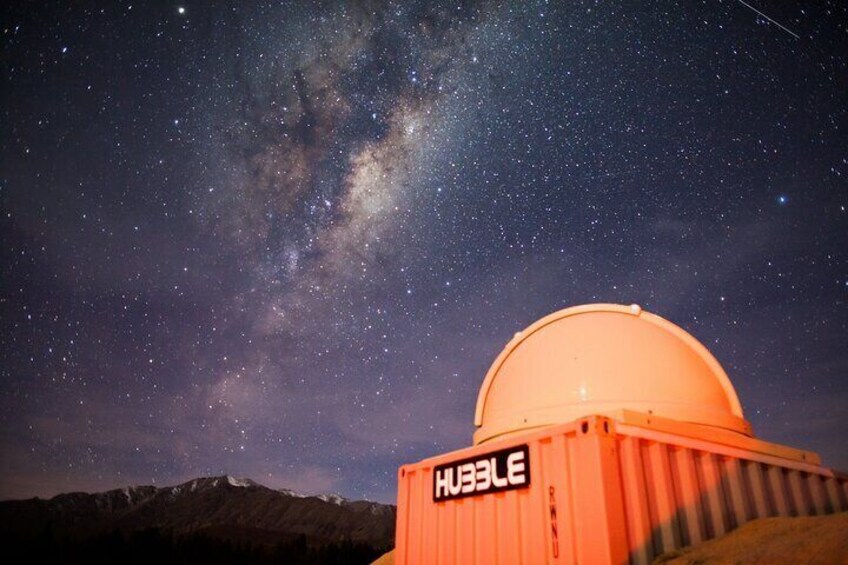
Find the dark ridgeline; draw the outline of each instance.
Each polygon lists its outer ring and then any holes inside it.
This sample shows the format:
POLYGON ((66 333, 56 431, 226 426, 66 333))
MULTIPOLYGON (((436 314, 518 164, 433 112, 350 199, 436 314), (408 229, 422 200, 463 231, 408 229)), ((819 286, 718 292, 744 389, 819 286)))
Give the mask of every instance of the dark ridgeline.
POLYGON ((159 488, 150 486, 132 487, 94 494, 72 493, 59 495, 49 500, 36 499, 0 502, 0 540, 9 555, 20 555, 31 563, 369 563, 393 545, 396 507, 365 501, 349 501, 335 496, 307 497, 284 490, 273 490, 250 481, 223 476, 197 479, 175 487, 159 488))

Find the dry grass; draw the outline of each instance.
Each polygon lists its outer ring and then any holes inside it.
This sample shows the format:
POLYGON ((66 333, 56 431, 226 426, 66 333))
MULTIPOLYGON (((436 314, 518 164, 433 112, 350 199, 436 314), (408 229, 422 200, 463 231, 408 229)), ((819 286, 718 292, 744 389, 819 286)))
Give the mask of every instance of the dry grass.
POLYGON ((792 518, 767 518, 752 521, 724 536, 693 547, 667 553, 657 558, 653 563, 667 565, 725 565, 748 564, 778 565, 782 564, 833 565, 839 564, 848 565, 848 511, 836 515, 792 518))

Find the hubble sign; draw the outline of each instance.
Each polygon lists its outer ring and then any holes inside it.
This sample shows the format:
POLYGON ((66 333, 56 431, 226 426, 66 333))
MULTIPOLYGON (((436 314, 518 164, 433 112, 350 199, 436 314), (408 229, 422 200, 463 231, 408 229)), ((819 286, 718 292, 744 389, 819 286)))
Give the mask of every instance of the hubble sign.
POLYGON ((529 450, 526 444, 436 466, 434 471, 433 498, 435 502, 528 487, 530 482, 529 450))

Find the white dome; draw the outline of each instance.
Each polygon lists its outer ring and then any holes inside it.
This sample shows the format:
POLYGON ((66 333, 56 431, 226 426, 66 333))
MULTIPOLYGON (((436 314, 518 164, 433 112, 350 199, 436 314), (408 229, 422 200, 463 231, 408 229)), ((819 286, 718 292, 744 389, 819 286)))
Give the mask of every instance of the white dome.
POLYGON ((751 436, 750 424, 745 420, 736 392, 721 366, 705 347, 683 329, 660 317, 643 311, 639 306, 596 304, 569 308, 547 316, 516 335, 497 358, 485 377, 476 405, 474 443, 478 444, 494 438, 538 427, 568 422, 587 415, 604 414, 615 417, 615 412, 626 409, 691 423, 728 429, 751 436))

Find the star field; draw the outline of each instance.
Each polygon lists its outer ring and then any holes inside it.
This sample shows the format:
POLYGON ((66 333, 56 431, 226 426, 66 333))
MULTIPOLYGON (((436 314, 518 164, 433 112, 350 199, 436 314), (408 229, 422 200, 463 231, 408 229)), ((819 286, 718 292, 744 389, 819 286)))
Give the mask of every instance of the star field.
POLYGON ((694 3, 408 3, 131 3, 3 8, 0 315, 0 497, 48 496, 68 490, 102 490, 128 484, 174 484, 195 476, 227 473, 276 487, 393 502, 397 465, 470 444, 475 396, 489 365, 515 332, 556 309, 588 302, 636 303, 684 327, 710 348, 728 372, 759 438, 820 452, 826 465, 848 470, 848 307, 848 12, 840 3, 757 4, 772 22, 735 1, 694 3))

